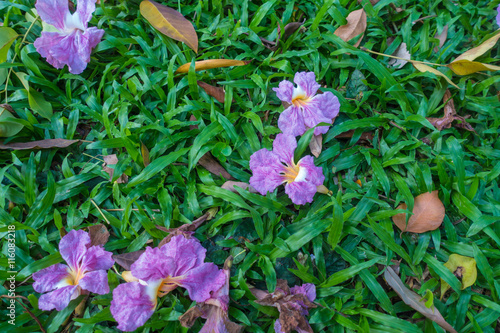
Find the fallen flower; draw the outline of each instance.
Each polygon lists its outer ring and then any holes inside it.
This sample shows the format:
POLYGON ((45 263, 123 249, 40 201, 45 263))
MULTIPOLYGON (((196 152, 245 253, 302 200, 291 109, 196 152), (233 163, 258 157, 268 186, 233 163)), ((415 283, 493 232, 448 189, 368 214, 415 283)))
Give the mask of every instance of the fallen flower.
POLYGON ((43 21, 55 27, 59 32, 51 32, 43 31, 41 37, 35 40, 34 45, 38 52, 55 68, 60 69, 67 65, 70 73, 79 74, 83 72, 90 60, 90 56, 92 49, 96 47, 104 34, 104 30, 93 27, 87 27, 89 22, 95 9, 95 4, 96 0, 78 0, 76 13, 70 14, 67 0, 38 0, 35 5, 38 13, 43 21))
POLYGON ((78 297, 84 291, 91 292, 102 295, 109 293, 108 277, 106 271, 112 267, 114 263, 111 252, 105 251, 102 246, 91 246, 91 240, 87 232, 80 230, 72 230, 62 238, 59 244, 59 249, 62 257, 68 265, 60 264, 56 264, 41 270, 33 274, 34 283, 33 287, 36 292, 45 293, 40 296, 39 303, 39 308, 43 310, 50 310, 55 309, 59 311, 67 307, 70 301, 78 297))
POLYGON ((259 150, 253 154, 250 159, 250 168, 253 174, 250 180, 250 185, 263 195, 272 191, 281 184, 285 183, 285 191, 294 204, 302 205, 308 202, 312 202, 314 195, 318 190, 324 193, 325 187, 322 185, 325 179, 322 168, 315 166, 312 156, 308 155, 299 160, 297 164, 294 163, 294 152, 297 146, 297 142, 294 136, 283 134, 278 134, 273 143, 273 152, 264 148, 259 150))
POLYGON ((225 260, 223 272, 225 276, 225 283, 220 289, 213 293, 209 299, 202 303, 198 303, 179 318, 181 325, 188 328, 192 327, 195 321, 199 316, 207 320, 205 324, 199 333, 207 333, 216 332, 220 333, 224 332, 229 333, 237 333, 242 332, 243 326, 237 324, 229 320, 228 314, 229 304, 229 290, 230 270, 233 259, 232 255, 225 260))
MULTIPOLYGON (((340 104, 337 97, 330 92, 325 92, 322 94, 316 94, 320 86, 316 81, 314 72, 300 72, 295 74, 294 81, 297 84, 296 88, 291 81, 284 81, 280 82, 279 87, 272 89, 277 93, 277 97, 282 101, 291 104, 280 115, 278 122, 279 129, 285 134, 296 136, 302 135, 308 128, 312 128, 321 123, 328 123, 332 124, 339 112, 340 104)), ((325 134, 328 130, 328 126, 321 126, 314 129, 314 135, 325 134)))
POLYGON ((162 297, 179 286, 184 287, 188 292, 191 299, 197 302, 203 302, 211 297, 211 293, 221 288, 225 282, 225 274, 212 263, 204 263, 206 251, 196 238, 187 239, 182 235, 177 235, 160 248, 146 248, 146 250, 131 267, 131 271, 126 271, 121 274, 127 282, 116 287, 113 292, 113 298, 110 309, 113 316, 118 323, 118 329, 125 331, 133 331, 144 324, 154 313, 158 297, 162 297))
POLYGON ((314 284, 308 283, 301 286, 295 286, 290 289, 286 280, 278 279, 276 290, 271 294, 255 288, 250 289, 253 295, 257 298, 256 303, 262 305, 276 307, 280 313, 279 319, 275 323, 274 327, 276 333, 288 333, 294 330, 300 333, 308 332, 313 333, 313 331, 305 317, 308 313, 308 309, 317 307, 312 303, 316 298, 316 289, 314 284))

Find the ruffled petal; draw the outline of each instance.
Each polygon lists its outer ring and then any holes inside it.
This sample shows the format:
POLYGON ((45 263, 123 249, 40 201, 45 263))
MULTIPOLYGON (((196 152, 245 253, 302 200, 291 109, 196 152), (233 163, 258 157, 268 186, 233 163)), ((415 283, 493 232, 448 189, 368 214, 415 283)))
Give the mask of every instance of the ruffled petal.
POLYGON ((173 259, 176 266, 171 275, 174 276, 181 276, 191 269, 204 263, 206 254, 206 250, 197 239, 192 237, 188 239, 182 235, 178 235, 173 237, 172 237, 170 241, 161 247, 161 250, 164 255, 173 259))
POLYGON ((67 0, 37 0, 35 5, 37 12, 40 17, 44 22, 52 25, 59 30, 64 30, 65 24, 66 15, 70 14, 67 0))
POLYGON ((325 117, 331 120, 337 117, 339 113, 340 105, 338 98, 334 94, 330 92, 325 92, 314 97, 313 101, 317 102, 317 104, 325 117))
POLYGON ((125 331, 132 331, 144 325, 154 312, 156 304, 150 297, 147 292, 147 287, 137 282, 131 282, 129 283, 121 284, 113 290, 113 299, 111 302, 110 310, 114 318, 118 323, 118 329, 125 331))
POLYGON ((291 200, 294 204, 303 205, 307 203, 311 203, 315 194, 317 190, 316 186, 312 183, 308 181, 301 181, 299 182, 293 182, 285 185, 285 193, 289 196, 291 200))
POLYGON ((62 257, 67 263, 69 267, 76 271, 79 266, 81 261, 86 254, 87 250, 87 246, 90 245, 91 241, 88 233, 82 230, 72 230, 62 238, 59 244, 59 249, 62 257))
POLYGON ((306 93, 307 97, 311 97, 315 95, 320 86, 316 81, 315 75, 314 72, 299 72, 295 74, 294 81, 297 85, 301 87, 304 92, 306 93))
POLYGON ((314 284, 310 283, 306 283, 301 286, 295 286, 290 289, 291 294, 295 295, 296 294, 301 294, 305 296, 312 302, 316 299, 316 288, 314 284))
POLYGON ((313 157, 309 155, 302 157, 302 159, 296 164, 300 167, 305 168, 307 172, 307 176, 306 176, 305 180, 312 183, 312 184, 316 186, 323 185, 325 178, 323 174, 323 169, 320 167, 315 166, 313 157))
POLYGON ((147 247, 145 251, 131 266, 132 275, 136 278, 146 281, 162 279, 166 278, 168 276, 175 276, 174 273, 176 269, 176 264, 174 259, 166 256, 164 252, 159 248, 155 248, 147 247))
POLYGON ((226 276, 223 270, 219 270, 215 264, 211 263, 204 263, 188 272, 185 278, 181 280, 181 286, 187 290, 191 299, 197 302, 203 302, 210 298, 212 293, 220 289, 224 284, 226 280, 226 276))
POLYGON ((109 293, 109 289, 107 272, 104 270, 97 270, 90 272, 86 273, 79 281, 79 285, 82 289, 98 294, 103 295, 109 293))
POLYGON ((500 4, 497 8, 497 11, 498 13, 496 17, 496 21, 498 26, 500 26, 500 4))
POLYGON ((33 283, 33 287, 36 292, 42 293, 51 291, 57 288, 60 283, 65 279, 70 277, 69 270, 68 272, 69 267, 63 264, 55 264, 39 271, 33 274, 32 278, 36 281, 33 283))
POLYGON ((82 259, 81 268, 82 271, 109 270, 113 266, 114 262, 112 258, 112 253, 108 251, 104 250, 103 246, 91 246, 87 251, 82 259))
MULTIPOLYGON (((332 118, 329 118, 324 115, 322 110, 321 99, 314 98, 310 102, 303 106, 302 110, 304 119, 304 123, 308 128, 312 128, 321 123, 328 123, 332 124, 332 118)), ((314 133, 316 135, 327 133, 329 128, 328 126, 321 126, 315 128, 314 133)))
POLYGON ((292 166, 293 159, 293 155, 297 146, 297 141, 293 135, 289 135, 280 133, 275 137, 273 144, 273 153, 279 156, 280 162, 285 163, 292 166))
POLYGON ((38 302, 39 309, 47 311, 51 310, 55 308, 58 311, 60 311, 67 307, 71 300, 75 298, 80 294, 76 294, 78 286, 69 285, 71 286, 66 286, 55 290, 51 292, 41 295, 38 302))
POLYGON ((287 102, 291 104, 294 87, 292 82, 284 80, 279 83, 279 87, 273 89, 276 93, 278 98, 282 101, 283 101, 287 102))
POLYGON ((83 34, 83 36, 87 42, 88 46, 88 50, 86 49, 84 54, 81 56, 86 55, 90 60, 90 54, 92 50, 93 49, 98 45, 101 40, 103 36, 105 31, 103 29, 99 29, 95 27, 93 27, 86 29, 86 30, 83 34))
POLYGON ((274 326, 275 332, 276 333, 286 333, 282 331, 281 323, 280 322, 278 318, 275 322, 274 326))
POLYGON ((77 0, 77 8, 75 13, 78 13, 80 19, 85 28, 87 28, 87 25, 91 18, 92 18, 92 14, 95 10, 95 6, 96 0, 77 0))
POLYGON ((56 32, 42 32, 41 36, 35 40, 34 45, 37 51, 42 57, 46 58, 47 62, 57 69, 62 69, 66 63, 61 62, 58 58, 52 55, 51 50, 67 36, 56 32))
POLYGON ((284 165, 281 164, 277 155, 266 149, 261 149, 250 156, 250 168, 252 172, 252 176, 249 181, 250 185, 256 189, 260 194, 265 195, 269 192, 271 192, 284 181, 280 172, 284 172, 284 165))
POLYGON ((306 129, 304 122, 304 118, 302 112, 299 108, 294 106, 289 106, 285 111, 280 114, 278 121, 278 126, 281 131, 285 134, 296 136, 303 135, 306 129))

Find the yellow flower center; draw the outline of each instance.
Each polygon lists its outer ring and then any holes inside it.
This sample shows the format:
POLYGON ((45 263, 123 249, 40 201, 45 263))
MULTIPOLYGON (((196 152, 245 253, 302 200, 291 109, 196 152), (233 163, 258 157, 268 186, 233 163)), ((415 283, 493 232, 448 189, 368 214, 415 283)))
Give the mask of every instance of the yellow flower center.
POLYGON ((284 168, 285 170, 283 175, 284 181, 284 182, 289 183, 291 183, 295 181, 304 181, 307 176, 307 170, 303 167, 301 167, 292 162, 291 166, 287 164, 284 168))
POLYGON ((78 285, 79 282, 83 276, 86 273, 78 268, 77 267, 76 271, 72 269, 69 270, 69 274, 67 278, 65 279, 69 286, 70 285, 78 285))

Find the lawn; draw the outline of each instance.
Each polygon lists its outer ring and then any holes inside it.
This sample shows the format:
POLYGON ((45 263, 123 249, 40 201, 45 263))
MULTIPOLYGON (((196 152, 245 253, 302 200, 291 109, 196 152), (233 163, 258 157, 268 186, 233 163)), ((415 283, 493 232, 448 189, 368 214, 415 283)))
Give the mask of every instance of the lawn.
POLYGON ((500 124, 499 1, 429 0, 166 1, 162 2, 102 0, 90 15, 92 0, 79 0, 68 7, 79 15, 61 14, 50 6, 66 6, 65 0, 40 0, 35 11, 35 0, 0 0, 0 199, 0 261, 0 332, 230 332, 461 332, 500 333, 500 124), (58 25, 81 38, 57 51, 50 38, 56 39, 58 25), (101 36, 89 47, 90 33, 101 36))

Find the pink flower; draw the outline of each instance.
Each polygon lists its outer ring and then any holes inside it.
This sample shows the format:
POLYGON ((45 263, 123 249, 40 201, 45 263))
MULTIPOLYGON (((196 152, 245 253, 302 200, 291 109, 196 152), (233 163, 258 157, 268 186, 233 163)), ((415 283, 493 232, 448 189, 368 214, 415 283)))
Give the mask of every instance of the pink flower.
MULTIPOLYGON (((333 124, 333 120, 339 114, 340 105, 337 97, 330 92, 326 92, 322 94, 316 94, 320 86, 316 81, 314 72, 300 72, 295 74, 294 81, 298 87, 294 87, 293 82, 285 81, 280 82, 279 87, 272 89, 277 93, 277 97, 282 101, 291 104, 280 116, 278 120, 278 128, 285 134, 296 136, 302 135, 308 128, 312 128, 321 123, 328 123, 333 124)), ((328 130, 327 126, 315 127, 314 135, 325 134, 328 130)))
POLYGON ((38 52, 54 67, 60 69, 68 65, 70 73, 77 74, 81 74, 90 61, 90 55, 92 50, 101 40, 104 30, 93 27, 89 28, 88 24, 95 9, 95 4, 96 0, 78 0, 76 13, 71 14, 68 7, 68 0, 37 0, 35 6, 39 15, 43 21, 55 27, 59 32, 42 32, 42 36, 34 41, 34 45, 38 52))
POLYGON ((283 134, 278 134, 273 143, 273 152, 263 148, 251 155, 250 162, 250 168, 253 174, 250 180, 250 185, 256 189, 260 194, 264 195, 268 192, 272 192, 277 187, 285 182, 285 191, 288 195, 294 204, 302 205, 308 202, 312 202, 314 195, 319 189, 323 188, 324 177, 322 169, 314 165, 313 157, 308 155, 299 160, 297 164, 294 163, 294 152, 297 146, 297 142, 294 136, 283 134))
POLYGON ((148 248, 131 267, 131 271, 126 271, 122 275, 128 283, 119 285, 113 292, 113 298, 110 309, 113 316, 119 324, 118 329, 125 331, 133 331, 144 324, 151 317, 155 310, 158 297, 162 297, 179 286, 187 289, 191 299, 198 302, 203 302, 211 297, 211 293, 221 288, 225 282, 225 274, 212 263, 204 263, 206 250, 201 245, 197 239, 193 238, 187 239, 181 235, 173 237, 168 243, 159 248, 148 248))
POLYGON ((70 301, 78 297, 83 291, 87 291, 103 295, 109 293, 107 271, 114 263, 111 252, 105 251, 102 246, 90 246, 91 242, 89 235, 85 231, 79 230, 80 231, 72 230, 62 238, 59 245, 59 249, 62 257, 68 265, 60 264, 56 264, 42 270, 33 274, 34 283, 33 287, 38 293, 43 293, 39 300, 39 308, 43 310, 50 310, 55 309, 59 311, 67 307, 70 301))

